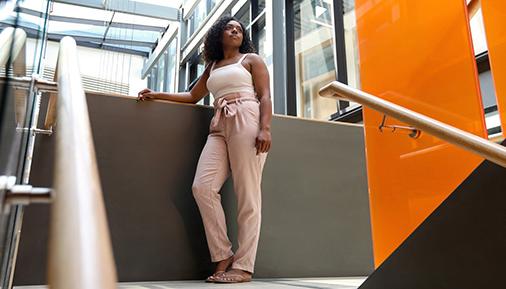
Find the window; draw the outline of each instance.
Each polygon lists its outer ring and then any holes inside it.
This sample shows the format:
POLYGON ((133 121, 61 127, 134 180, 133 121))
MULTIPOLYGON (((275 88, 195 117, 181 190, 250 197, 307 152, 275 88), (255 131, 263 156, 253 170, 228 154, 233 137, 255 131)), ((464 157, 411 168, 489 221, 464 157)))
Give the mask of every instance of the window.
POLYGON ((167 75, 167 82, 165 87, 165 91, 168 92, 175 92, 176 77, 177 57, 177 38, 174 38, 168 48, 167 59, 167 67, 166 71, 167 75))
POLYGON ((249 26, 251 22, 250 13, 251 9, 250 8, 250 4, 248 0, 239 10, 235 15, 236 18, 240 21, 247 27, 249 26))
POLYGON ((153 89, 151 90, 156 90, 157 76, 157 65, 154 65, 151 69, 148 78, 148 88, 153 89))
POLYGON ((320 97, 318 93, 319 89, 324 85, 336 79, 335 53, 333 19, 333 1, 329 0, 293 0, 294 24, 295 68, 296 77, 297 115, 302 117, 326 120, 337 110, 337 104, 335 100, 320 97))
POLYGON ((188 40, 198 29, 212 10, 217 4, 218 0, 200 0, 199 5, 198 3, 191 15, 187 20, 188 34, 188 40))
POLYGON ((207 14, 206 8, 207 4, 205 0, 201 0, 197 5, 188 20, 188 38, 190 38, 195 32, 199 27, 202 22, 203 22, 207 15, 207 14))
POLYGON ((207 9, 208 13, 207 13, 208 15, 211 10, 212 12, 212 10, 216 5, 218 1, 219 0, 207 0, 207 9))
POLYGON ((191 58, 189 62, 189 84, 193 84, 198 79, 205 69, 205 64, 202 55, 200 54, 195 53, 191 58))
MULTIPOLYGON (((198 80, 200 76, 201 76, 205 69, 205 64, 203 59, 203 55, 201 53, 195 52, 187 63, 188 75, 189 76, 187 84, 187 91, 191 90, 198 80)), ((199 102, 199 104, 209 104, 210 98, 209 96, 199 102)))
POLYGON ((252 25, 251 32, 252 36, 252 40, 258 53, 263 59, 267 61, 268 56, 265 48, 266 36, 266 30, 265 15, 260 18, 254 23, 252 25))
POLYGON ((348 85, 356 88, 360 88, 359 56, 356 26, 356 20, 355 11, 354 0, 343 0, 343 19, 344 25, 346 57, 347 71, 348 85))
POLYGON ((265 0, 253 0, 252 3, 252 16, 253 20, 255 18, 263 12, 266 6, 265 0))
POLYGON ((158 61, 157 69, 156 73, 157 73, 155 90, 160 91, 164 91, 165 75, 165 67, 166 53, 165 51, 158 61))

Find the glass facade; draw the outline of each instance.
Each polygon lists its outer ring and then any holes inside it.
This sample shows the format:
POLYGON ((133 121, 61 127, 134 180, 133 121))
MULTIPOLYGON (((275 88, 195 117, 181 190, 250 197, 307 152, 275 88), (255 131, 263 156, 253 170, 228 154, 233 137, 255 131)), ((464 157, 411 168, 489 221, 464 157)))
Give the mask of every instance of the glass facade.
POLYGON ((266 49, 267 33, 265 10, 265 0, 261 1, 254 1, 249 3, 251 7, 250 10, 252 22, 250 24, 250 37, 251 37, 258 54, 262 57, 269 67, 269 53, 266 49))
POLYGON ((476 56, 478 65, 479 78, 481 95, 485 114, 486 127, 490 136, 498 134, 502 131, 500 117, 498 110, 498 98, 496 92, 497 88, 495 86, 491 71, 490 70, 489 47, 488 47, 485 28, 482 8, 480 7, 476 12, 476 13, 470 20, 470 25, 474 52, 476 56))
POLYGON ((255 46, 259 55, 267 62, 268 56, 269 56, 266 50, 265 42, 267 40, 265 16, 263 16, 260 18, 253 24, 251 29, 252 39, 255 46))
POLYGON ((250 1, 246 1, 245 5, 242 6, 239 10, 234 16, 237 18, 248 28, 251 23, 251 8, 250 1))
MULTIPOLYGON (((165 70, 164 80, 160 80, 161 72, 152 73, 157 87, 163 85, 165 91, 187 90, 191 89, 205 69, 205 64, 202 58, 202 38, 195 43, 194 35, 200 29, 209 29, 212 24, 210 18, 216 19, 220 16, 210 15, 216 5, 230 5, 221 15, 233 15, 245 25, 258 53, 265 61, 273 79, 271 90, 275 86, 286 86, 286 94, 282 96, 287 107, 279 112, 305 118, 324 120, 334 119, 355 122, 362 122, 361 107, 358 103, 339 102, 318 96, 318 92, 321 87, 336 79, 356 88, 361 88, 360 62, 355 4, 356 0, 296 0, 286 1, 283 11, 274 12, 272 6, 280 7, 272 1, 261 0, 233 1, 201 0, 194 5, 193 10, 185 21, 187 25, 181 27, 181 35, 187 36, 181 44, 181 51, 177 51, 176 41, 167 48, 168 56, 165 64, 157 63, 157 67, 165 70), (273 44, 278 37, 285 38, 287 57, 284 69, 285 76, 274 75, 273 44), (285 23, 284 35, 272 35, 275 23, 285 23), (179 64, 175 63, 176 54, 185 55, 179 64), (270 17, 282 17, 282 22, 277 22, 270 17), (353 113, 353 118, 347 118, 353 113), (188 48, 191 41, 193 46, 188 48), (286 77, 285 81, 278 80, 286 77)), ((470 20, 475 40, 475 54, 488 51, 482 33, 475 33, 483 30, 480 10, 477 15, 470 20)), ((211 95, 200 103, 211 104, 213 100, 211 95)), ((281 96, 273 94, 273 98, 281 96)))
POLYGON ((318 95, 319 89, 326 84, 336 79, 336 64, 334 37, 333 18, 333 2, 320 0, 293 0, 294 22, 295 53, 297 108, 297 115, 302 117, 326 120, 332 114, 336 112, 337 105, 335 100, 323 98, 318 95))
POLYGON ((157 71, 156 83, 155 90, 160 91, 165 91, 165 86, 164 88, 165 80, 165 65, 167 52, 164 52, 164 53, 160 58, 158 62, 157 71))
POLYGON ((189 70, 189 86, 193 86, 194 84, 198 79, 201 75, 205 69, 205 65, 202 54, 198 53, 195 53, 192 57, 188 64, 189 70))
POLYGON ((175 92, 176 88, 175 86, 176 84, 176 67, 178 67, 177 62, 177 39, 174 39, 171 43, 168 48, 167 63, 167 67, 166 71, 167 75, 166 79, 167 81, 165 88, 166 93, 167 92, 175 92))
POLYGON ((154 90, 156 90, 157 77, 158 73, 157 69, 157 65, 154 65, 152 69, 151 68, 150 73, 148 76, 148 87, 154 90))
POLYGON ((474 16, 475 17, 472 17, 470 21, 472 37, 474 50, 476 55, 483 53, 488 51, 487 42, 485 34, 485 29, 483 21, 482 9, 480 8, 474 16))
POLYGON ((165 51, 162 52, 163 54, 157 61, 149 71, 149 74, 147 75, 149 88, 157 91, 172 92, 177 91, 176 85, 177 81, 176 77, 177 77, 176 69, 179 69, 178 63, 177 46, 178 42, 178 38, 176 36, 170 43, 167 47, 165 51))
POLYGON ((191 37, 198 29, 215 6, 219 0, 200 0, 194 9, 187 21, 188 33, 187 38, 190 39, 191 37))
POLYGON ((343 0, 343 17, 344 31, 346 55, 347 73, 348 85, 356 88, 360 88, 359 55, 357 37, 356 17, 355 12, 355 0, 343 0))
POLYGON ((194 10, 188 20, 188 38, 190 38, 198 28, 200 25, 204 20, 207 14, 206 7, 206 1, 200 1, 198 5, 194 8, 194 10))

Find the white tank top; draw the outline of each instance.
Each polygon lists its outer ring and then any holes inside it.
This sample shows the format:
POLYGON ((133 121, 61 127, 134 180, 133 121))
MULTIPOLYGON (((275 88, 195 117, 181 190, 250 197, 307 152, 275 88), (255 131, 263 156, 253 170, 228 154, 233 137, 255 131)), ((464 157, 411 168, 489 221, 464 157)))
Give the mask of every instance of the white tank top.
POLYGON ((215 99, 217 99, 231 93, 240 93, 238 92, 255 94, 254 89, 252 75, 242 64, 242 62, 248 54, 244 54, 238 62, 214 69, 215 61, 212 65, 209 77, 206 84, 208 89, 213 95, 215 99))

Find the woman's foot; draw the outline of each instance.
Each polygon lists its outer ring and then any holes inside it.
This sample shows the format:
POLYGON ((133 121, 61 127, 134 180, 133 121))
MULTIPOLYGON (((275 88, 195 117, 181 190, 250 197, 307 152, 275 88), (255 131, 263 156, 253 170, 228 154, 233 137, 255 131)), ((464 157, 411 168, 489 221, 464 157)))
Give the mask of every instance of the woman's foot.
POLYGON ((232 265, 234 256, 232 256, 224 260, 217 262, 216 268, 214 273, 206 279, 206 282, 214 282, 215 278, 225 273, 228 268, 232 265))
POLYGON ((237 283, 250 282, 252 278, 252 274, 248 272, 241 270, 237 269, 233 269, 221 274, 220 274, 214 278, 214 282, 217 283, 237 283))

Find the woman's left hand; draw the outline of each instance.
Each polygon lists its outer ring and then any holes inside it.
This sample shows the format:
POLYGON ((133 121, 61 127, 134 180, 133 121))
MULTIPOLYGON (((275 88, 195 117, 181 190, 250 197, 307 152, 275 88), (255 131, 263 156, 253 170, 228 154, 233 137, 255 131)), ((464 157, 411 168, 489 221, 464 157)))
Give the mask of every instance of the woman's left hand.
POLYGON ((266 129, 261 129, 256 139, 256 143, 255 146, 257 150, 257 155, 261 153, 265 153, 269 151, 270 149, 272 140, 271 139, 271 135, 270 131, 266 129))

